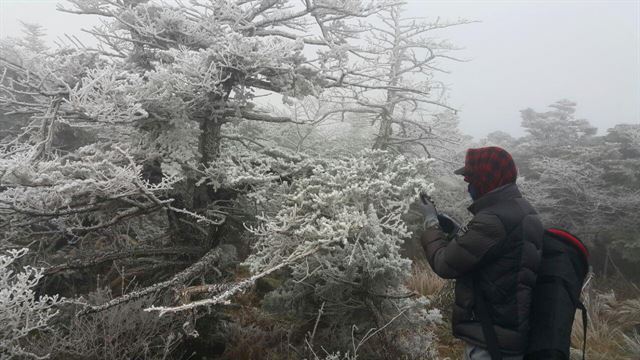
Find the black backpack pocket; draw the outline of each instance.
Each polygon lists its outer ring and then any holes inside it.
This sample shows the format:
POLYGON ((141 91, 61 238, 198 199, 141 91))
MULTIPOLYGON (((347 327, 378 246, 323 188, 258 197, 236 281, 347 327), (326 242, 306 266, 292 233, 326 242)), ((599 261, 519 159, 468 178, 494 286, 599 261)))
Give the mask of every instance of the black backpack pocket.
POLYGON ((577 305, 574 303, 572 295, 562 278, 553 276, 545 276, 537 280, 530 316, 530 333, 534 336, 530 336, 528 355, 524 358, 529 360, 554 359, 569 359, 569 352, 572 326, 577 305))
POLYGON ((574 236, 564 231, 556 229, 548 229, 543 240, 543 254, 536 285, 534 289, 530 314, 530 334, 527 355, 523 358, 528 360, 555 359, 569 360, 570 356, 571 335, 576 309, 582 310, 584 339, 586 342, 586 328, 587 322, 585 308, 579 301, 581 289, 588 270, 588 253, 582 242, 574 236))

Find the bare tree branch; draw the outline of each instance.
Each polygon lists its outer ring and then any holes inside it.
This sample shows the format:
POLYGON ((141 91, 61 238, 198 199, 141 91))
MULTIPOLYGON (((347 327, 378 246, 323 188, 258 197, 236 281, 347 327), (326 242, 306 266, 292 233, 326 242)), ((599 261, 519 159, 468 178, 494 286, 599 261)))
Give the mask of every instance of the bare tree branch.
POLYGON ((45 270, 45 275, 51 275, 70 270, 78 270, 90 267, 93 267, 116 260, 127 258, 134 258, 167 255, 181 255, 186 254, 191 255, 200 254, 203 249, 190 247, 175 247, 171 248, 141 248, 103 253, 95 256, 84 258, 76 258, 64 264, 57 265, 50 267, 45 270))
POLYGON ((160 292, 172 287, 177 287, 189 282, 194 278, 202 274, 215 265, 221 266, 220 264, 224 265, 234 260, 235 256, 235 252, 232 247, 222 246, 211 250, 206 254, 197 262, 181 272, 175 275, 169 280, 161 282, 140 290, 132 292, 114 299, 104 304, 95 306, 89 306, 80 312, 79 316, 89 314, 106 310, 115 306, 160 292))

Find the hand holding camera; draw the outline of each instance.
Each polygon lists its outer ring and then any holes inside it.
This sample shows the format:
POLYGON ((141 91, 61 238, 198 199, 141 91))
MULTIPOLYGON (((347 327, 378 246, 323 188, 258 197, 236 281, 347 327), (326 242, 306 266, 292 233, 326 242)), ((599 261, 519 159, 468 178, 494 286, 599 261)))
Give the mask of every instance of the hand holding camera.
POLYGON ((433 227, 437 225, 442 229, 442 231, 450 235, 456 235, 461 227, 459 223, 449 215, 440 212, 439 214, 433 202, 426 193, 420 193, 420 203, 419 207, 421 212, 424 217, 424 227, 427 228, 433 227))

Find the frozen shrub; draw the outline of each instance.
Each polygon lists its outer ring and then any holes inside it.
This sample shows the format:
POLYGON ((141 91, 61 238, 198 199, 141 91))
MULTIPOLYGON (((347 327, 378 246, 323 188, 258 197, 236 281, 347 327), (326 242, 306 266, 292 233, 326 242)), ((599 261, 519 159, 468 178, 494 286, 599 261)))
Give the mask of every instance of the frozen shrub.
POLYGON ((36 296, 35 288, 43 275, 44 269, 27 266, 17 271, 14 263, 29 251, 24 248, 19 250, 9 250, 7 255, 0 255, 0 325, 0 358, 9 359, 16 357, 27 358, 46 358, 49 354, 38 354, 31 352, 22 345, 35 331, 45 331, 50 330, 49 322, 58 312, 56 308, 62 301, 57 295, 51 296, 46 295, 36 296))
MULTIPOLYGON (((237 154, 220 160, 226 170, 225 178, 217 177, 217 182, 247 191, 247 198, 256 204, 260 223, 251 229, 257 236, 254 252, 246 262, 254 272, 263 271, 287 260, 291 254, 310 251, 311 255, 289 267, 288 277, 283 286, 266 296, 265 305, 269 310, 286 312, 295 311, 300 318, 316 318, 319 307, 323 309, 319 323, 341 342, 347 343, 353 337, 360 338, 369 330, 387 325, 385 337, 390 343, 393 336, 396 349, 403 343, 422 344, 418 348, 427 352, 432 339, 429 331, 411 337, 403 336, 401 328, 414 329, 441 318, 438 311, 425 311, 428 300, 422 296, 417 298, 403 286, 411 273, 411 261, 401 256, 399 251, 402 242, 412 236, 402 218, 420 190, 433 192, 433 186, 429 182, 429 159, 409 159, 382 151, 365 151, 353 157, 316 160, 301 156, 271 151, 259 157, 237 154), (402 320, 389 323, 397 315, 402 313, 402 320), (414 337, 425 335, 419 342, 414 337), (289 177, 292 181, 281 181, 289 177)), ((407 351, 415 351, 415 346, 406 346, 407 351)))
MULTIPOLYGON (((56 333, 48 339, 44 339, 39 346, 52 348, 51 355, 52 360, 86 359, 97 360, 107 359, 111 360, 146 359, 172 359, 176 349, 187 334, 196 335, 189 331, 195 318, 190 319, 180 314, 159 317, 155 314, 144 312, 143 308, 147 307, 153 301, 153 297, 136 300, 126 303, 122 306, 93 314, 77 316, 74 306, 67 308, 65 312, 60 314, 61 319, 56 329, 56 333)), ((90 304, 100 304, 113 299, 107 290, 100 289, 87 295, 87 299, 90 304)))

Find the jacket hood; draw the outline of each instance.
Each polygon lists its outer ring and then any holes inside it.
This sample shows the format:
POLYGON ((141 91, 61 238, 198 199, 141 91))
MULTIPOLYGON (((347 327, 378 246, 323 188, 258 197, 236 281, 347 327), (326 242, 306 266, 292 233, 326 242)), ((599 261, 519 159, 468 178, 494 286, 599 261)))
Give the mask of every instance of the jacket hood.
POLYGON ((485 147, 481 148, 472 148, 467 150, 465 161, 465 165, 461 172, 463 172, 464 180, 472 185, 476 189, 478 197, 481 197, 495 189, 510 183, 514 183, 517 178, 517 169, 511 155, 506 151, 499 147, 485 147))

